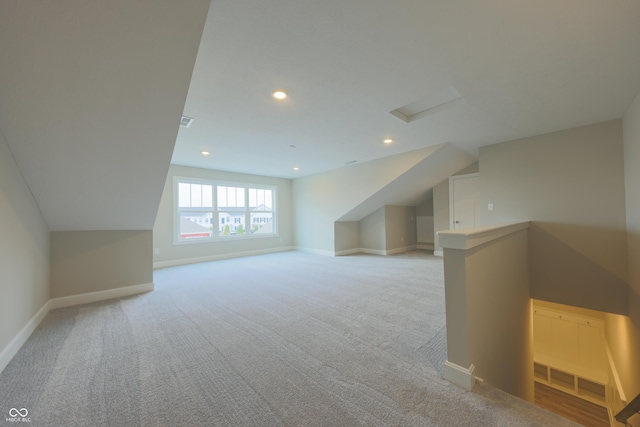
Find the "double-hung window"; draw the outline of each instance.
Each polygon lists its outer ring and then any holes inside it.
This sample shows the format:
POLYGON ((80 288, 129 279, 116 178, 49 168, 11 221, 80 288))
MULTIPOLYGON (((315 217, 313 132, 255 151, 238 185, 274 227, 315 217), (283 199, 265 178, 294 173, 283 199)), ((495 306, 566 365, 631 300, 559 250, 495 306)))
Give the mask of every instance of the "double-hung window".
POLYGON ((275 204, 277 188, 272 186, 254 185, 250 184, 207 181, 175 177, 175 241, 181 243, 277 235, 275 226, 276 214, 275 204))

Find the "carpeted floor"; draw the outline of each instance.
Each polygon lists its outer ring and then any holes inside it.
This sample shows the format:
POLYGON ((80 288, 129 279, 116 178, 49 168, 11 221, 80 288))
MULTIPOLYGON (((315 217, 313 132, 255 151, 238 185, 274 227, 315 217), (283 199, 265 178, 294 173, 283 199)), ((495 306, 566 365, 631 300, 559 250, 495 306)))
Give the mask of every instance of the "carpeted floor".
POLYGON ((140 296, 57 310, 50 313, 0 376, 0 423, 7 417, 11 408, 28 408, 31 425, 210 426, 576 426, 570 421, 488 386, 480 386, 471 394, 444 380, 442 364, 447 357, 442 259, 420 252, 384 257, 361 255, 332 258, 297 252, 289 252, 156 270, 154 280, 157 290, 140 296))

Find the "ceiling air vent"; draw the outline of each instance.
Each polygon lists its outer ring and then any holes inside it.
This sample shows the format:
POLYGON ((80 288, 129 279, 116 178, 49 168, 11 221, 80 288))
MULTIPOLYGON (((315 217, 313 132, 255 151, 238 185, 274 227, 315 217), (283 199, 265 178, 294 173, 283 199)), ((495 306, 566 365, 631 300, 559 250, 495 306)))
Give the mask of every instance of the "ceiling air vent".
POLYGON ((184 127, 189 128, 193 121, 193 118, 185 116, 182 116, 180 124, 181 127, 184 127))

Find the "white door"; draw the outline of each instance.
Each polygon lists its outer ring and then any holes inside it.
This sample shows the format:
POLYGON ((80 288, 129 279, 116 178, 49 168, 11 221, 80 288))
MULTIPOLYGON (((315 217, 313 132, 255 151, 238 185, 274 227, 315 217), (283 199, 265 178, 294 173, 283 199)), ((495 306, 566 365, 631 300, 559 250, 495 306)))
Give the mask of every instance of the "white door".
POLYGON ((451 193, 452 201, 451 205, 452 209, 451 216, 453 229, 459 229, 476 227, 478 223, 478 212, 479 190, 478 182, 479 178, 477 174, 467 176, 451 177, 451 193))

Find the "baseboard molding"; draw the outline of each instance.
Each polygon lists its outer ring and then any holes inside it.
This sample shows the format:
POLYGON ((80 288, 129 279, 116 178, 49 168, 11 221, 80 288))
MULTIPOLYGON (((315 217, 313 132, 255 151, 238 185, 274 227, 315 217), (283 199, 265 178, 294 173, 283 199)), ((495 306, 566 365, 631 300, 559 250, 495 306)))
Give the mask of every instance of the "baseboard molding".
POLYGON ((353 249, 349 249, 335 252, 335 256, 343 256, 355 254, 359 253, 363 253, 365 251, 361 248, 351 248, 353 249))
POLYGON ((417 249, 417 245, 411 245, 409 246, 401 247, 388 250, 385 251, 385 255, 391 255, 412 251, 417 249))
POLYGON ((80 294, 64 297, 53 298, 49 302, 49 310, 101 301, 106 300, 125 297, 152 291, 154 290, 154 284, 152 283, 143 284, 123 287, 88 293, 80 294))
MULTIPOLYGON (((237 258, 250 256, 263 255, 273 253, 292 251, 298 249, 290 245, 285 247, 281 247, 258 250, 239 252, 227 253, 207 256, 163 261, 154 262, 153 267, 154 269, 170 267, 190 264, 215 261, 219 260, 237 258)), ((332 252, 330 256, 334 256, 332 252)))
POLYGON ((435 251, 434 249, 434 256, 444 257, 443 256, 443 251, 435 251))
POLYGON ((385 250, 379 250, 367 248, 358 248, 359 252, 362 253, 373 255, 385 256, 387 255, 387 251, 385 250))
POLYGON ((335 253, 336 256, 340 256, 349 255, 353 254, 360 253, 383 256, 392 255, 406 252, 418 249, 415 245, 387 250, 381 250, 366 248, 355 248, 339 251, 335 253))
POLYGON ((472 363, 468 369, 452 363, 447 360, 444 364, 445 378, 452 383, 457 385, 469 391, 471 391, 475 382, 475 374, 474 376, 475 367, 472 363))
POLYGON ((300 247, 296 247, 293 249, 302 252, 320 255, 327 256, 333 256, 337 255, 337 253, 332 251, 323 250, 310 248, 300 247))
POLYGON ((418 243, 417 245, 417 249, 420 250, 434 250, 434 248, 435 248, 433 243, 429 244, 430 243, 418 243))
POLYGON ((145 284, 135 285, 101 291, 49 299, 0 353, 0 373, 2 372, 41 322, 50 311, 55 309, 77 305, 112 299, 135 295, 155 290, 153 282, 145 284))
POLYGON ((27 323, 9 343, 0 353, 0 373, 2 372, 26 341, 50 310, 50 301, 49 299, 27 323))
POLYGON ((334 254, 337 256, 342 256, 356 254, 365 254, 378 255, 383 256, 387 254, 386 251, 366 248, 353 248, 351 249, 339 251, 334 254))

